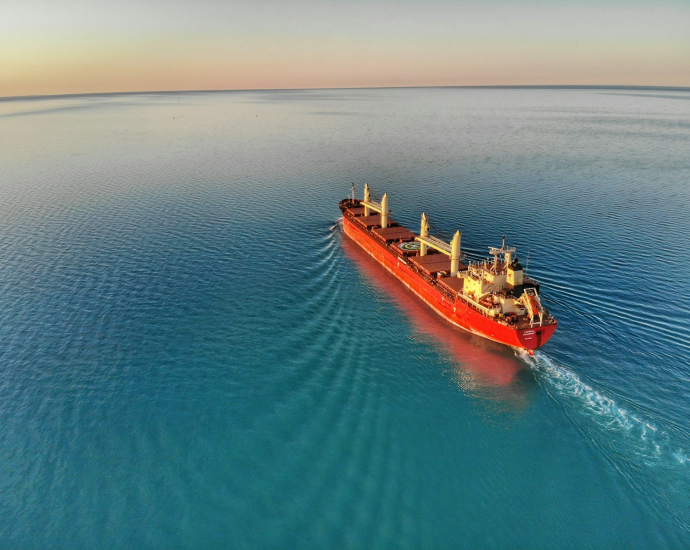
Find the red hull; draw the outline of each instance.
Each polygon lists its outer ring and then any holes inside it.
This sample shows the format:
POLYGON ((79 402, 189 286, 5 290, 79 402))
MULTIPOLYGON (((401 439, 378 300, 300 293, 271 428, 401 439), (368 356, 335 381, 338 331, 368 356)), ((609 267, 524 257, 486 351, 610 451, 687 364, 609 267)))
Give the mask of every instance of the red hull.
POLYGON ((497 322, 472 309, 459 300, 452 300, 410 268, 404 260, 396 256, 370 236, 365 230, 349 220, 347 216, 343 216, 343 227, 345 234, 403 283, 436 312, 450 322, 459 327, 492 340, 521 349, 534 350, 544 345, 556 330, 557 324, 531 328, 517 329, 497 322))

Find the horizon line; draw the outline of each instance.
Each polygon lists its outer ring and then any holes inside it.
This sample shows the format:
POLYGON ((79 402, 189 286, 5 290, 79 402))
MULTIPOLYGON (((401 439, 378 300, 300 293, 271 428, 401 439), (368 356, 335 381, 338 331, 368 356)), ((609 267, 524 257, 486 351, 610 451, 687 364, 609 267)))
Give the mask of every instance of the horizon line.
POLYGON ((79 97, 134 95, 184 94, 266 92, 333 90, 376 90, 399 89, 578 89, 623 90, 676 91, 690 92, 690 87, 676 86, 622 85, 555 85, 486 85, 398 86, 342 87, 273 88, 204 89, 174 90, 152 90, 109 92, 90 92, 55 94, 14 96, 0 96, 0 101, 52 99, 79 97))

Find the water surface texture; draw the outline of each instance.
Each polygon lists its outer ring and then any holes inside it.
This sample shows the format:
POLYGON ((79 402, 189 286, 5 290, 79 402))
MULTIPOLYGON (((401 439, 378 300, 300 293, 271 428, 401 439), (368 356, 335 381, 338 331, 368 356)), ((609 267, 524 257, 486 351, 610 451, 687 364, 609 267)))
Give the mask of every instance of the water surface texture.
POLYGON ((690 93, 683 90, 403 89, 123 95, 0 101, 0 549, 264 548, 681 549, 690 545, 690 93), (422 210, 429 214, 434 234, 448 238, 459 228, 469 258, 480 258, 506 234, 530 273, 543 283, 543 300, 561 323, 554 337, 532 358, 450 327, 351 243, 339 230, 337 203, 355 182, 360 193, 365 180, 378 196, 387 191, 395 218, 416 230, 422 210))

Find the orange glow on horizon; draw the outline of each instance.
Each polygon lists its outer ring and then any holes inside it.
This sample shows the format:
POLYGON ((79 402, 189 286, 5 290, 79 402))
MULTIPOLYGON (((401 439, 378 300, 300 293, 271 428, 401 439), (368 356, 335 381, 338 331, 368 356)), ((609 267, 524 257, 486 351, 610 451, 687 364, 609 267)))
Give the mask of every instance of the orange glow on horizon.
POLYGON ((161 23, 159 13, 145 13, 145 4, 133 4, 126 16, 120 16, 113 6, 102 4, 85 15, 77 10, 52 23, 49 4, 14 16, 24 23, 0 22, 0 97, 98 92, 413 86, 531 85, 611 85, 690 86, 690 8, 667 4, 636 7, 539 7, 461 5, 395 6, 395 11, 363 5, 345 6, 310 0, 286 7, 266 0, 259 0, 241 12, 215 4, 205 5, 208 13, 201 9, 176 14, 169 10, 161 23))

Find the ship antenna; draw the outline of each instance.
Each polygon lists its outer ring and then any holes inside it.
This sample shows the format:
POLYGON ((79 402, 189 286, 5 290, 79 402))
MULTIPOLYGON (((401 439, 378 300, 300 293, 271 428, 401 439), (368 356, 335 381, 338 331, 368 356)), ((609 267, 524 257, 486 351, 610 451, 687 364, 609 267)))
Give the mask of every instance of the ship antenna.
POLYGON ((354 181, 351 186, 352 198, 353 202, 355 199, 355 186, 354 181))
POLYGON ((502 249, 505 249, 505 245, 506 237, 504 234, 502 237, 502 249))

